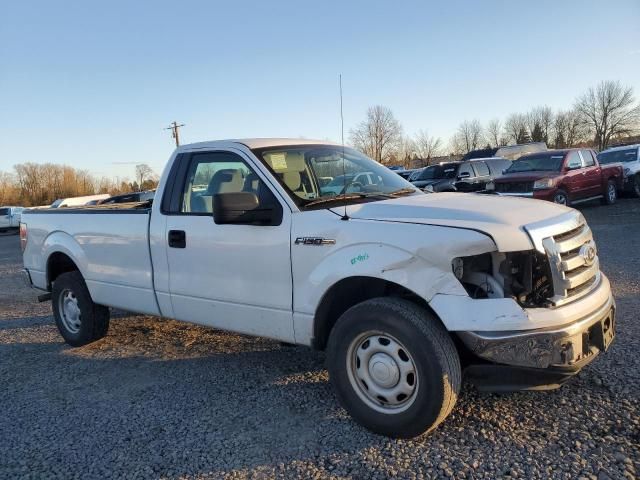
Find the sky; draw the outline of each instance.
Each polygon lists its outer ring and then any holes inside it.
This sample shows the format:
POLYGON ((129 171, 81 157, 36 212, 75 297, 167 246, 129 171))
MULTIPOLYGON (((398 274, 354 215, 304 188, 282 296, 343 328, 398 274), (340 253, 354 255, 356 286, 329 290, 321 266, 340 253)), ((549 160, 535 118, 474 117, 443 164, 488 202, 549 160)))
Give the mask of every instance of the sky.
POLYGON ((568 109, 579 94, 603 80, 619 80, 640 95, 640 0, 492 1, 263 1, 58 1, 0 0, 0 171, 11 171, 14 164, 30 161, 59 163, 89 170, 97 176, 133 178, 135 163, 147 163, 159 174, 175 146, 169 131, 162 129, 175 119, 186 126, 181 130, 182 143, 228 138, 257 137, 299 137, 341 140, 338 75, 343 75, 345 133, 362 121, 369 106, 380 104, 391 108, 408 136, 422 129, 446 141, 463 120, 478 119, 483 122, 540 105, 568 109))

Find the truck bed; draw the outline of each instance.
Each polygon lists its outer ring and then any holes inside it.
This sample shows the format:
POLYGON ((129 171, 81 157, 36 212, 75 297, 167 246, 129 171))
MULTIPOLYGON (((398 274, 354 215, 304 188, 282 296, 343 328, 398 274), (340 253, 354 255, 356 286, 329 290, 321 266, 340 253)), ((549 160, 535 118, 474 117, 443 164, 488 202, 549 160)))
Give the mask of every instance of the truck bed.
POLYGON ((153 274, 149 244, 150 203, 145 202, 128 203, 53 209, 39 209, 25 210, 21 221, 26 224, 29 238, 24 254, 24 262, 36 287, 44 289, 49 288, 52 259, 60 259, 62 255, 73 259, 84 278, 94 301, 99 304, 153 314, 159 314, 153 286, 153 274))

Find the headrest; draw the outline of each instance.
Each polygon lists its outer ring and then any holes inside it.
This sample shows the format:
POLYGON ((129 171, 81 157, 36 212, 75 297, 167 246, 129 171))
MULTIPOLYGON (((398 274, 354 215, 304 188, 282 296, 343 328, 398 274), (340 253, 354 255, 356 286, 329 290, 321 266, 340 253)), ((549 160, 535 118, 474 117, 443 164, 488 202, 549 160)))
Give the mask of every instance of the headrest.
POLYGON ((243 178, 239 169, 226 169, 218 171, 214 174, 209 183, 207 191, 207 195, 213 195, 221 193, 238 192, 242 191, 243 185, 243 178))
POLYGON ((287 171, 282 174, 283 181, 290 190, 294 192, 300 189, 301 183, 301 174, 297 171, 287 171))

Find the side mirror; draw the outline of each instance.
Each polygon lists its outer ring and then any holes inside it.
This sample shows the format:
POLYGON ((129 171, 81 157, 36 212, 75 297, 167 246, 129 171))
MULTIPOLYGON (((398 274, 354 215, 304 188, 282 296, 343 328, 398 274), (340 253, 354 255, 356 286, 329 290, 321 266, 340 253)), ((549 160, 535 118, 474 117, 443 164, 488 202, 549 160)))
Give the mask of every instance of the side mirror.
POLYGON ((213 217, 216 224, 274 225, 279 225, 282 221, 282 207, 276 202, 271 205, 261 205, 256 194, 249 192, 234 192, 213 195, 213 217))
POLYGON ((460 180, 465 178, 469 178, 471 176, 469 172, 461 172, 458 176, 457 178, 460 180))

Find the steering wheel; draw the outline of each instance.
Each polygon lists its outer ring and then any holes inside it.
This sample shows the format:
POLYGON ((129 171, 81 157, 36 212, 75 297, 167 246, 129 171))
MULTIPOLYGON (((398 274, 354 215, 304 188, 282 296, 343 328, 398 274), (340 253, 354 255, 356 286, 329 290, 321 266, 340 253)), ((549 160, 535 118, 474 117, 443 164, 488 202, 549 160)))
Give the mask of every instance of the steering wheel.
POLYGON ((345 185, 340 193, 341 194, 345 194, 347 191, 347 189, 352 189, 351 192, 361 192, 363 189, 363 184, 359 182, 356 182, 352 181, 345 184, 345 185))

